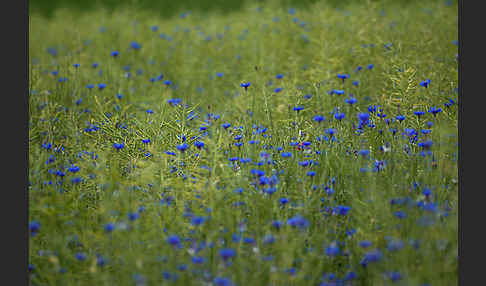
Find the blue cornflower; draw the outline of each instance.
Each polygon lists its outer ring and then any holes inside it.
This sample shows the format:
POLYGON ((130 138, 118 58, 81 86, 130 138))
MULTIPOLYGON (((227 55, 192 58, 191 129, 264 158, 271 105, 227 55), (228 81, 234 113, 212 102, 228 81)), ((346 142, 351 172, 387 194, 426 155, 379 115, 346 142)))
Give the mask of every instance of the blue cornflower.
POLYGON ((80 64, 78 63, 76 63, 72 65, 76 68, 79 68, 80 64))
POLYGON ((247 91, 247 88, 252 84, 249 82, 242 82, 240 85, 240 86, 245 88, 245 91, 247 91))
POLYGON ((283 197, 284 198, 280 198, 279 203, 280 201, 280 204, 284 205, 288 203, 289 200, 287 198, 283 197))
POLYGON ((331 92, 331 94, 343 95, 345 93, 344 90, 339 90, 333 89, 331 92))
POLYGON ((119 52, 117 51, 112 51, 111 54, 112 57, 117 57, 119 54, 119 52))
POLYGON ((196 140, 194 143, 195 146, 199 149, 203 148, 205 144, 204 143, 204 142, 196 140))
POLYGON ((113 146, 115 149, 120 150, 124 148, 124 143, 114 143, 113 146))
POLYGON ((100 65, 97 63, 93 63, 92 66, 92 68, 96 68, 100 65))
POLYGON ((295 106, 294 105, 293 110, 298 112, 302 110, 303 110, 303 106, 301 105, 297 105, 299 106, 295 106))
POLYGON ((191 220, 191 225, 198 226, 200 225, 205 221, 204 217, 200 216, 194 216, 191 220))
POLYGON ((400 219, 406 218, 407 216, 407 214, 405 212, 401 211, 395 211, 394 214, 394 216, 400 219))
POLYGON ((102 89, 106 88, 107 85, 103 83, 99 84, 98 85, 98 89, 100 90, 104 90, 102 89))
POLYGON ((339 205, 341 206, 336 206, 338 207, 334 209, 334 212, 340 215, 344 216, 350 211, 351 207, 347 206, 343 206, 339 205))
POLYGON ((274 91, 276 93, 278 93, 282 91, 284 89, 282 88, 275 88, 274 91))
POLYGON ((340 249, 336 242, 332 242, 330 246, 327 247, 325 251, 327 256, 335 256, 339 255, 340 251, 340 249))
POLYGON ((332 128, 327 128, 325 131, 325 133, 331 136, 332 136, 337 132, 336 129, 332 128))
POLYGON ((205 262, 207 260, 203 257, 197 256, 193 256, 195 257, 191 257, 193 258, 191 259, 192 263, 197 264, 201 264, 205 262))
POLYGON ((426 186, 422 192, 423 195, 427 197, 429 197, 431 194, 431 190, 428 188, 426 186))
POLYGON ((244 239, 244 243, 247 244, 253 244, 257 241, 253 238, 249 237, 245 237, 244 239))
POLYGON ((174 235, 169 235, 167 239, 167 242, 172 245, 175 246, 176 246, 180 245, 181 241, 179 237, 180 236, 174 235))
POLYGON ((351 105, 355 104, 357 101, 357 99, 350 95, 350 97, 345 99, 345 102, 351 105))
POLYGON ((276 79, 280 79, 284 77, 284 75, 282 74, 277 74, 276 77, 276 79))
POLYGON ((134 221, 138 219, 139 217, 139 212, 132 212, 128 214, 128 217, 130 221, 134 221))
POLYGON ((352 272, 348 272, 345 277, 344 280, 346 281, 354 279, 358 276, 357 275, 356 273, 351 271, 352 272))
POLYGON ((176 147, 179 151, 183 152, 186 151, 187 147, 188 149, 188 145, 185 143, 181 144, 176 146, 178 147, 176 147))
POLYGON ((428 140, 423 142, 418 143, 418 146, 426 150, 430 149, 432 147, 433 143, 433 141, 432 140, 428 140))
POLYGON ((369 113, 359 113, 358 116, 359 121, 362 123, 367 123, 370 117, 369 113))
POLYGON ((282 152, 281 155, 282 157, 287 158, 292 157, 292 153, 290 152, 282 152))
POLYGON ((115 229, 115 225, 112 223, 108 223, 104 226, 104 230, 109 233, 113 231, 115 229))
POLYGON ((358 86, 359 85, 359 81, 357 80, 356 80, 351 83, 355 86, 358 86))
POLYGON ((334 117, 336 120, 340 120, 340 121, 345 118, 345 113, 340 112, 336 112, 334 115, 334 117))
POLYGON ((296 227, 300 229, 304 229, 308 227, 309 227, 310 224, 308 220, 301 216, 297 215, 287 220, 287 224, 293 227, 296 227))
POLYGON ((370 70, 374 68, 374 64, 369 64, 367 67, 368 70, 370 70))
POLYGON ((378 109, 378 111, 381 111, 380 106, 381 105, 371 105, 368 107, 368 111, 371 113, 375 113, 378 109))
POLYGON ((225 123, 221 125, 223 126, 222 127, 226 129, 230 127, 232 125, 229 123, 225 123))
POLYGON ((395 282, 402 279, 402 277, 401 273, 397 271, 392 271, 394 272, 390 272, 389 275, 390 279, 394 282, 395 282))
POLYGON ((404 119, 405 121, 405 116, 403 115, 398 115, 396 116, 396 120, 397 120, 401 123, 404 119))
POLYGON ((372 262, 378 262, 382 257, 383 256, 381 251, 379 249, 375 249, 370 251, 366 253, 365 253, 364 257, 363 261, 364 260, 366 264, 372 262))
POLYGON ((308 171, 306 175, 312 177, 316 175, 316 172, 312 171, 308 171))
POLYGON ((367 248, 371 246, 372 243, 371 242, 367 240, 364 240, 359 242, 359 246, 363 248, 367 248))
POLYGON ((419 117, 425 114, 425 112, 423 111, 415 111, 414 114, 419 117))
POLYGON ((440 108, 432 107, 428 110, 428 112, 433 114, 434 116, 435 117, 437 113, 443 112, 441 111, 443 110, 439 107, 440 108))
POLYGON ((428 88, 428 86, 430 83, 431 82, 430 79, 427 79, 427 80, 420 82, 420 86, 422 86, 426 88, 428 88))
POLYGON ((277 220, 276 220, 272 222, 271 225, 278 230, 280 230, 280 229, 283 224, 281 221, 277 220))
POLYGON ((307 160, 303 161, 298 162, 299 165, 303 167, 305 167, 309 166, 310 162, 307 160))
POLYGON ((166 80, 165 82, 164 80, 164 84, 168 86, 172 83, 171 82, 170 80, 166 80))
POLYGON ((138 43, 134 41, 133 40, 130 44, 130 47, 133 49, 137 50, 141 48, 141 45, 138 43))
POLYGON ((215 277, 213 280, 213 283, 217 286, 231 286, 233 285, 230 279, 228 278, 219 277, 215 277))
POLYGON ((230 248, 224 248, 219 251, 219 255, 221 256, 224 261, 228 260, 228 259, 236 256, 236 251, 234 249, 230 248))
POLYGON ((314 116, 313 120, 319 123, 323 121, 324 119, 325 121, 325 117, 321 115, 317 115, 315 116, 314 116))
POLYGON ((75 254, 75 258, 80 261, 82 261, 86 260, 87 256, 85 253, 79 252, 75 254))
POLYGON ((449 99, 449 101, 445 103, 444 102, 444 106, 448 107, 448 108, 455 104, 455 101, 453 99, 449 99))
POLYGON ((151 142, 151 139, 149 138, 145 139, 142 139, 142 143, 147 144, 151 142))
POLYGON ((348 74, 337 74, 337 77, 341 79, 342 79, 343 83, 345 79, 350 77, 350 75, 348 74))
POLYGON ((369 156, 370 152, 369 150, 360 150, 358 154, 364 157, 365 157, 369 156))
POLYGON ((35 220, 34 220, 29 223, 29 227, 30 233, 32 237, 36 236, 39 231, 40 227, 41 226, 39 222, 35 220))
POLYGON ((73 173, 75 173, 79 171, 81 169, 77 166, 73 165, 72 164, 70 168, 68 168, 68 172, 69 171, 73 173))
MULTIPOLYGON (((277 191, 277 188, 275 187, 268 187, 270 188, 265 188, 264 187, 263 192, 269 195, 271 195, 277 191)), ((259 177, 262 178, 264 177, 259 177)))

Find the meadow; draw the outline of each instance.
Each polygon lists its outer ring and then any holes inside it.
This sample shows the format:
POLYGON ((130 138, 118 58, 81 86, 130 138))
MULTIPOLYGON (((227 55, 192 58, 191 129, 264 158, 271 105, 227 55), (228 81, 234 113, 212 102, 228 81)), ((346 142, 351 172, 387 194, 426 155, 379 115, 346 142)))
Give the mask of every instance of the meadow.
POLYGON ((338 6, 322 1, 299 7, 283 5, 277 1, 246 2, 235 11, 185 11, 172 16, 161 16, 156 9, 137 9, 124 6, 111 10, 99 8, 82 13, 60 8, 50 17, 32 11, 29 26, 29 274, 31 285, 363 285, 458 285, 458 126, 457 122, 458 82, 458 9, 456 1, 419 1, 348 1, 338 6))

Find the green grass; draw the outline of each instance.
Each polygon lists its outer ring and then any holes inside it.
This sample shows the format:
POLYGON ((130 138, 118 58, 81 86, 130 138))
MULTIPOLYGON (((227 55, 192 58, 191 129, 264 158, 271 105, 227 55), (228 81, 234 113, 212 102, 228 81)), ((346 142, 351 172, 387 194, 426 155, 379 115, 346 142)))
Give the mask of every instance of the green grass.
POLYGON ((352 271, 357 277, 339 285, 452 285, 458 284, 457 160, 457 104, 445 107, 450 98, 458 102, 457 45, 457 3, 447 6, 444 1, 411 2, 407 5, 390 1, 348 2, 337 7, 324 2, 310 3, 290 15, 288 6, 269 1, 259 5, 247 3, 229 13, 222 10, 194 11, 184 17, 162 17, 158 11, 122 7, 113 10, 95 9, 80 14, 68 9, 59 9, 50 19, 35 11, 30 16, 29 45, 30 76, 29 117, 29 217, 41 224, 38 233, 30 237, 29 254, 31 285, 145 285, 136 278, 139 274, 147 285, 215 285, 214 277, 226 277, 236 285, 320 285, 326 272, 342 280, 352 271), (251 169, 261 169, 269 179, 274 174, 278 179, 275 194, 265 194, 251 169), (357 135, 358 113, 368 112, 369 105, 380 105, 383 111, 369 114, 374 127, 366 126, 357 135), (382 254, 380 261, 361 266, 365 253, 378 248, 382 254), (301 230, 286 224, 296 214, 305 218, 309 226, 301 230), (237 255, 225 264, 218 252, 223 248, 233 248, 237 255), (325 250, 339 241, 340 254, 332 258, 325 250), (326 211, 337 206, 351 207, 345 216, 326 211), (180 249, 166 241, 171 234, 181 237, 180 249), (432 140, 431 154, 423 153, 419 143, 432 140), (189 146, 186 152, 177 151, 183 133, 189 146), (323 139, 329 127, 336 130, 334 141, 323 139), (200 226, 190 224, 192 215, 206 218, 200 226), (335 107, 347 115, 341 122, 333 117, 335 107), (407 119, 386 123, 377 113, 391 120, 401 113, 407 119), (305 151, 290 144, 305 141, 312 143, 305 151), (415 141, 403 134, 413 128, 419 133, 415 141), (393 283, 388 274, 397 270, 402 278, 393 283), (252 159, 250 163, 230 162, 232 157, 252 159), (358 102, 351 106, 344 101, 352 93, 358 102), (137 220, 129 220, 128 215, 142 207, 137 220), (183 103, 173 107, 166 101, 178 97, 183 103), (205 146, 200 150, 193 145, 198 135, 205 146), (207 243, 196 255, 193 243, 207 243), (205 258, 201 265, 190 261, 195 255, 205 258), (439 106, 443 110, 435 116, 426 111, 439 106), (236 146, 234 136, 243 135, 241 148, 236 146), (141 44, 139 51, 129 48, 132 40, 141 44), (363 239, 372 242, 368 249, 358 246, 363 239), (332 89, 344 90, 346 95, 328 94, 332 89), (279 231, 271 225, 275 219, 283 223, 279 231), (269 233, 275 237, 274 243, 263 243, 269 233), (252 83, 246 92, 239 84, 244 81, 252 83), (97 266, 97 255, 101 255, 107 263, 97 266), (384 169, 374 170, 376 162, 385 162, 384 169), (125 143, 123 150, 115 150, 113 143, 125 143), (113 232, 104 231, 109 222, 116 226, 113 232), (369 159, 357 153, 365 149, 370 151, 369 159), (408 216, 401 219, 394 214, 400 209, 408 216), (319 114, 327 119, 319 123, 312 119, 319 114), (433 192, 427 199, 422 193, 426 187, 433 192), (79 262, 75 254, 84 253, 87 259, 79 262), (73 164, 80 168, 75 174, 67 169, 73 164), (233 242, 233 234, 241 234, 241 242, 233 242), (344 83, 336 74, 350 74, 344 83), (256 239, 254 244, 244 243, 244 237, 256 239), (428 89, 418 84, 430 78, 428 89), (281 152, 293 152, 290 158, 281 157, 281 152), (413 114, 419 110, 427 112, 421 118, 413 114), (96 131, 85 131, 92 124, 98 127, 96 131), (407 199, 401 204, 390 204, 400 198, 407 199), (149 81, 163 73, 162 81, 149 81), (282 207, 280 199, 284 197, 290 201, 282 207), (310 167, 298 164, 312 159, 310 167), (56 48, 56 57, 46 50, 56 48), (83 179, 78 183, 71 182, 76 176, 83 179), (302 112, 292 109, 302 104, 302 112), (117 49, 119 57, 109 56, 117 49), (379 148, 388 143, 387 152, 379 148), (232 123, 227 130, 220 125, 232 123), (102 91, 96 85, 106 83, 102 91), (173 150, 175 157, 164 152, 173 150), (54 174, 62 169, 64 176, 54 174), (188 269, 177 269, 185 263, 188 269))

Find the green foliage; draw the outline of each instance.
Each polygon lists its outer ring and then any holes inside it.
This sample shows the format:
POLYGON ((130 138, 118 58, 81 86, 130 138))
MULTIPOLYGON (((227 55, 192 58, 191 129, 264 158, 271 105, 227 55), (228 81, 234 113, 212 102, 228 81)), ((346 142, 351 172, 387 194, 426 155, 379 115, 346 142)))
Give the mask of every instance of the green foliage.
MULTIPOLYGON (((136 275, 143 277, 146 285, 208 285, 216 277, 228 277, 235 285, 320 285, 324 273, 334 273, 340 279, 353 270, 358 276, 350 285, 391 285, 388 273, 398 270, 402 277, 395 285, 457 285, 457 104, 444 106, 450 98, 458 101, 457 47, 451 42, 457 38, 457 4, 446 5, 444 1, 342 1, 308 1, 300 6, 294 1, 231 2, 226 8, 212 9, 218 2, 199 1, 185 18, 138 6, 148 2, 131 3, 129 7, 91 9, 87 0, 83 14, 60 8, 47 19, 38 11, 31 14, 29 36, 30 78, 29 113, 29 217, 41 224, 38 234, 30 236, 29 261, 35 268, 30 274, 32 285, 141 285, 136 275), (407 119, 387 123, 377 112, 369 114, 374 127, 366 127, 357 136, 358 113, 367 112, 370 105, 379 105, 387 120, 403 114, 407 119), (275 194, 264 194, 252 168, 278 177, 275 194), (364 267, 360 264, 366 252, 377 247, 383 253, 382 260, 364 267), (237 251, 231 265, 223 262, 217 251, 229 247, 237 251), (299 214, 310 223, 306 229, 293 228, 286 222, 299 214), (337 257, 326 256, 326 249, 338 241, 343 244, 337 257), (175 248, 166 241, 174 233, 182 239, 182 248, 175 248), (404 242, 402 250, 388 250, 390 239, 404 242), (346 215, 332 214, 337 205, 351 207, 346 215), (417 143, 433 140, 430 156, 417 143), (420 134, 415 142, 404 134, 412 127, 420 134), (200 226, 191 224, 190 214, 206 218, 200 226), (191 241, 208 245, 196 254, 191 241), (347 115, 342 121, 334 119, 335 108, 347 115), (358 101, 351 106, 344 101, 351 93, 358 101), (206 258, 202 265, 190 261, 195 255, 206 258), (416 206, 434 202, 436 211, 416 206), (405 204, 390 204, 392 200, 409 197, 405 204), (373 244, 366 250, 358 244, 367 239, 373 244), (436 116, 427 112, 431 107, 443 108, 436 116), (263 242, 269 233, 276 239, 271 245, 263 242), (271 224, 275 219, 283 223, 279 232, 271 224), (79 262, 74 255, 84 252, 88 259, 79 262), (129 47, 132 40, 142 45, 137 51, 129 47), (105 266, 97 265, 97 254, 105 258, 105 266), (257 240, 253 245, 242 242, 245 236, 257 240), (427 187, 433 191, 429 199, 421 193, 427 187), (345 95, 328 93, 333 89, 346 90, 345 95), (189 146, 184 153, 176 148, 184 142, 189 146), (233 158, 251 158, 251 162, 229 161, 233 158), (315 114, 327 117, 320 123, 313 120, 315 114), (290 145, 310 141, 310 148, 290 145), (233 234, 241 234, 242 241, 233 243, 233 234), (108 223, 115 224, 112 233, 104 229, 108 223), (359 150, 369 150, 369 158, 358 154, 359 150), (407 218, 397 218, 398 209, 406 213, 407 218), (79 167, 78 173, 67 170, 73 164, 79 167), (335 75, 351 74, 344 82, 335 75), (252 83, 246 90, 239 84, 243 81, 252 83), (115 149, 113 143, 124 143, 122 150, 115 149), (307 160, 315 162, 305 167, 298 163, 307 160), (292 152, 292 158, 282 157, 281 152, 292 152), (139 213, 138 219, 130 220, 128 214, 139 213), (203 141, 205 147, 198 149, 194 142, 203 141), (420 118, 413 113, 420 110, 427 113, 420 118), (333 127, 335 140, 325 131, 333 127), (376 162, 387 162, 378 172, 376 162), (430 78, 427 89, 419 84, 430 78), (182 104, 167 103, 177 97, 182 104), (285 206, 279 202, 285 196, 289 201, 285 206), (116 50, 121 54, 115 58, 109 54, 116 50), (181 264, 187 264, 187 270, 177 270, 181 264), (300 104, 304 108, 298 112, 292 109, 300 104), (295 276, 285 270, 295 267, 295 276), (295 15, 288 12, 290 7, 296 7, 295 15), (150 81, 162 73, 164 79, 150 81), (64 176, 56 175, 55 170, 63 170, 64 176), (220 125, 232 123, 227 130, 220 125), (172 278, 162 275, 167 270, 172 278), (419 133, 425 128, 430 134, 419 133)), ((183 5, 172 0, 158 5, 183 5)))

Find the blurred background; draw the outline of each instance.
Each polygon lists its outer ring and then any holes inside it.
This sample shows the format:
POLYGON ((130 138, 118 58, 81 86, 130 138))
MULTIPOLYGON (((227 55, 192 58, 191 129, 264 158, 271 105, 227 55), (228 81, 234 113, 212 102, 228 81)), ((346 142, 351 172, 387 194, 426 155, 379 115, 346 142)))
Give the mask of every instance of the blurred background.
MULTIPOLYGON (((180 14, 187 11, 198 12, 209 12, 213 11, 224 12, 230 12, 239 9, 246 4, 259 3, 265 3, 265 0, 31 0, 29 3, 29 9, 30 13, 38 13, 51 18, 57 9, 66 8, 81 13, 98 9, 104 9, 111 11, 126 6, 135 9, 147 9, 164 17, 168 17, 180 14)), ((327 0, 323 1, 315 0, 281 0, 280 3, 284 7, 304 8, 316 2, 324 2, 336 7, 349 4, 351 2, 360 2, 364 4, 367 2, 390 2, 407 4, 419 1, 417 0, 327 0)), ((449 0, 451 4, 457 1, 449 0)))

